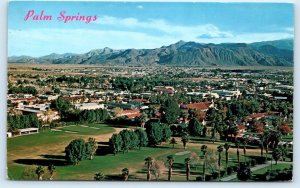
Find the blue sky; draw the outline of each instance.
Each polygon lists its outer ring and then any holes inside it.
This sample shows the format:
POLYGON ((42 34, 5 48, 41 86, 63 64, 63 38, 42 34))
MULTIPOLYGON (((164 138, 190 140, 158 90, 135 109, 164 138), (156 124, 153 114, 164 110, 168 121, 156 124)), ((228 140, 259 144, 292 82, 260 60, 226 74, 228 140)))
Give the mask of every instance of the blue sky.
POLYGON ((108 47, 115 49, 138 48, 155 48, 174 43, 180 40, 208 43, 239 42, 244 42, 248 43, 252 42, 290 38, 294 37, 294 16, 292 4, 258 3, 188 3, 178 2, 176 3, 116 2, 20 2, 14 1, 9 4, 8 27, 8 56, 21 55, 40 56, 52 53, 64 53, 68 52, 77 53, 84 53, 94 49, 98 49, 108 47), (71 15, 97 16, 97 20, 88 24, 84 22, 72 22, 64 23, 55 19, 62 10, 66 11, 66 15, 71 15), (25 16, 29 10, 34 10, 38 16, 43 9, 46 15, 52 15, 53 20, 49 21, 34 21, 32 20, 24 21, 25 16))

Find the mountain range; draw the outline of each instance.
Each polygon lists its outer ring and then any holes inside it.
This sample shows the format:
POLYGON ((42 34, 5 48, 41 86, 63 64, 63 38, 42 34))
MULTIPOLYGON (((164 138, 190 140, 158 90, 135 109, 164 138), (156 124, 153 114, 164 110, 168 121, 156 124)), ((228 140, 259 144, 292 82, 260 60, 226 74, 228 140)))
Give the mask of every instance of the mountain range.
POLYGON ((90 64, 103 65, 152 66, 157 65, 180 66, 264 66, 293 66, 293 39, 283 39, 285 40, 268 41, 252 43, 248 44, 244 43, 238 43, 206 44, 194 42, 188 42, 180 41, 174 44, 153 49, 130 49, 116 50, 109 48, 97 49, 81 54, 68 53, 62 54, 52 54, 36 58, 37 57, 23 56, 12 56, 8 58, 8 63, 28 63, 51 64, 90 64))

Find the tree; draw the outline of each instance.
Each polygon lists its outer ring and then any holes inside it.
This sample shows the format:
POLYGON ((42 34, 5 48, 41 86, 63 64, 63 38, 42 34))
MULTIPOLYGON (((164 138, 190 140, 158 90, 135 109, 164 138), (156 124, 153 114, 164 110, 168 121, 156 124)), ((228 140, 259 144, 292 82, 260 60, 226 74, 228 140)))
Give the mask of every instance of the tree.
POLYGON ((67 100, 61 97, 59 97, 59 98, 51 102, 51 103, 50 107, 53 108, 58 111, 61 115, 63 117, 72 109, 75 107, 67 100))
POLYGON ((45 172, 44 167, 40 166, 39 165, 36 169, 35 173, 37 174, 38 178, 38 180, 43 180, 43 176, 45 172))
POLYGON ((203 176, 203 181, 205 181, 206 167, 207 153, 207 148, 209 148, 205 145, 202 145, 201 148, 201 152, 202 150, 204 160, 203 161, 203 175, 202 178, 203 176))
POLYGON ((102 122, 108 119, 109 116, 107 110, 105 109, 97 109, 95 110, 84 110, 79 112, 78 118, 80 122, 86 122, 91 123, 98 122, 102 122))
POLYGON ((144 128, 145 123, 147 122, 148 118, 147 114, 143 113, 141 114, 143 115, 137 116, 137 119, 136 120, 141 127, 144 128))
POLYGON ((177 142, 175 138, 174 137, 170 140, 170 144, 174 145, 173 146, 174 149, 175 145, 175 144, 177 144, 177 142))
POLYGON ((68 162, 74 165, 76 165, 80 162, 79 161, 83 160, 87 158, 86 149, 85 141, 82 139, 74 139, 76 140, 72 140, 68 146, 65 149, 66 157, 65 155, 67 162, 68 162))
POLYGON ((97 147, 97 143, 95 139, 96 138, 89 138, 87 142, 86 143, 86 149, 87 155, 88 155, 90 160, 92 160, 97 150, 98 146, 97 147))
POLYGON ((162 133, 162 137, 161 141, 165 142, 166 141, 167 141, 171 138, 172 132, 169 126, 165 124, 161 124, 162 133))
POLYGON ((169 124, 175 123, 176 122, 178 117, 180 113, 180 108, 179 110, 178 101, 177 103, 176 99, 172 98, 169 97, 164 103, 161 108, 161 112, 162 116, 161 118, 162 122, 169 124))
POLYGON ((190 173, 190 158, 185 158, 186 170, 186 180, 189 181, 190 173))
POLYGON ((137 134, 138 140, 138 146, 140 150, 141 148, 142 147, 147 146, 148 142, 148 140, 147 133, 142 129, 136 129, 135 132, 136 136, 137 134))
POLYGON ((120 134, 113 134, 111 138, 109 140, 109 145, 114 154, 114 155, 121 151, 122 149, 122 145, 123 143, 122 138, 120 134))
POLYGON ((189 135, 186 133, 184 133, 181 138, 181 140, 183 144, 184 149, 186 149, 186 145, 189 141, 189 135))
POLYGON ((283 124, 279 127, 279 131, 280 131, 282 135, 287 135, 291 133, 292 133, 292 131, 291 127, 287 124, 283 124))
POLYGON ((230 148, 230 144, 226 143, 224 144, 225 152, 225 159, 226 163, 225 161, 226 167, 224 168, 226 168, 225 172, 227 176, 228 163, 229 157, 228 153, 229 155, 228 151, 230 148))
POLYGON ((280 150, 283 162, 284 160, 285 162, 285 157, 288 155, 287 144, 283 144, 285 145, 279 145, 278 148, 280 150))
POLYGON ((114 117, 118 117, 122 114, 123 110, 122 108, 118 107, 117 107, 112 110, 114 117))
POLYGON ((191 161, 192 162, 190 162, 192 166, 196 167, 196 171, 197 169, 197 163, 198 163, 200 158, 199 157, 195 152, 191 152, 189 156, 189 157, 191 161))
POLYGON ((236 148, 237 150, 236 151, 238 163, 239 166, 240 164, 240 155, 239 150, 240 144, 237 140, 237 142, 235 142, 236 148))
POLYGON ((157 181, 158 180, 159 180, 160 175, 164 173, 165 169, 165 166, 163 161, 156 160, 152 163, 154 164, 151 166, 151 171, 155 176, 157 181))
POLYGON ((203 128, 203 126, 196 118, 192 118, 189 122, 188 127, 189 134, 193 136, 200 136, 203 128))
POLYGON ((246 161, 246 148, 248 141, 248 140, 249 139, 246 138, 242 139, 243 149, 244 157, 245 163, 246 161))
POLYGON ((217 147, 218 155, 218 172, 219 182, 221 180, 220 176, 221 162, 221 158, 222 156, 221 155, 223 151, 223 145, 222 147, 221 145, 217 147))
POLYGON ((48 169, 50 176, 49 180, 53 180, 53 179, 55 172, 55 166, 54 165, 50 165, 49 164, 48 169))
POLYGON ((123 168, 122 171, 122 176, 125 182, 126 180, 127 182, 129 175, 129 169, 127 168, 123 168))
POLYGON ((159 123, 153 123, 149 124, 146 128, 147 135, 148 137, 149 145, 153 145, 155 146, 161 143, 162 141, 163 135, 163 131, 159 123))
POLYGON ((168 157, 167 155, 167 160, 169 169, 168 174, 168 181, 170 181, 172 176, 172 170, 173 164, 175 160, 174 156, 173 155, 169 155, 168 157))
POLYGON ((126 129, 124 130, 123 130, 118 134, 121 136, 122 140, 122 148, 123 154, 126 150, 128 152, 131 146, 131 143, 132 141, 130 137, 130 131, 126 129))
POLYGON ((139 137, 138 136, 134 131, 130 130, 129 133, 130 141, 130 145, 129 149, 134 149, 138 147, 139 145, 139 137))
POLYGON ((261 158, 263 156, 264 146, 265 136, 262 134, 260 134, 259 137, 259 141, 261 152, 261 158))
POLYGON ((101 172, 99 172, 94 175, 94 180, 99 181, 103 181, 105 179, 105 175, 101 172))
POLYGON ((281 150, 277 147, 273 150, 272 155, 272 156, 275 161, 275 162, 277 166, 278 160, 282 157, 282 153, 281 150))
POLYGON ((249 166, 244 164, 242 164, 238 169, 237 174, 237 178, 242 181, 246 181, 250 179, 251 177, 251 170, 249 166))
POLYGON ((60 94, 60 89, 58 88, 54 88, 53 91, 54 93, 59 94, 60 94))
POLYGON ((154 159, 150 158, 152 157, 148 157, 144 159, 145 163, 145 164, 147 167, 147 181, 150 181, 151 177, 151 168, 154 162, 154 159))

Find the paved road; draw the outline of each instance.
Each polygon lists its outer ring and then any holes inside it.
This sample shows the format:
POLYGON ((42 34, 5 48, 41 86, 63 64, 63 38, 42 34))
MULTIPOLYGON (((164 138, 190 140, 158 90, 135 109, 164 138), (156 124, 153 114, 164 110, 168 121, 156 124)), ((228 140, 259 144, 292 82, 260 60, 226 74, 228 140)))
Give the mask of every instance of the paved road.
MULTIPOLYGON (((253 172, 260 169, 267 167, 271 165, 271 161, 269 161, 265 164, 258 165, 256 166, 251 168, 252 173, 253 172)), ((234 174, 221 179, 221 181, 229 181, 236 178, 236 173, 234 173, 234 174)), ((278 164, 282 164, 283 163, 288 164, 292 164, 292 162, 278 161, 278 164)), ((275 164, 275 161, 273 161, 273 164, 275 164)))

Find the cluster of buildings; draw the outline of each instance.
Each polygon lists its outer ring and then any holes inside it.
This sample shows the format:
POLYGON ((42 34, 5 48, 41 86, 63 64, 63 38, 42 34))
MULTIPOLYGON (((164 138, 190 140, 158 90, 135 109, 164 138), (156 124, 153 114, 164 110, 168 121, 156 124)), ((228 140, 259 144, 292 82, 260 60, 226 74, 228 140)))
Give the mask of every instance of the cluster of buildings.
MULTIPOLYGON (((179 92, 186 97, 193 98, 208 99, 209 102, 191 102, 187 104, 181 104, 180 107, 183 112, 193 108, 205 117, 205 112, 210 108, 214 107, 214 103, 212 99, 220 99, 228 101, 237 99, 242 96, 253 95, 263 96, 273 100, 288 100, 293 92, 293 88, 292 83, 279 73, 275 71, 264 74, 260 72, 242 71, 220 71, 216 74, 215 71, 190 68, 176 68, 176 71, 171 71, 175 68, 131 68, 125 69, 108 67, 102 73, 108 76, 116 76, 139 77, 161 75, 174 78, 183 74, 187 77, 182 80, 192 83, 191 86, 187 85, 161 85, 153 86, 151 90, 135 93, 125 90, 120 90, 120 88, 114 88, 111 80, 102 84, 99 90, 99 82, 96 88, 90 83, 87 87, 83 88, 73 87, 64 83, 55 85, 60 91, 59 95, 52 92, 45 93, 41 91, 35 96, 28 94, 8 94, 7 98, 8 104, 8 113, 21 114, 36 114, 39 119, 45 124, 60 120, 60 114, 50 107, 51 101, 56 100, 59 96, 71 102, 77 110, 85 110, 106 109, 111 112, 116 108, 122 109, 118 116, 132 119, 141 115, 143 111, 149 108, 150 100, 150 96, 164 94, 173 95, 179 92), (198 78, 202 78, 200 82, 198 78)), ((79 71, 80 74, 87 74, 89 69, 75 69, 71 71, 79 71)), ((98 70, 91 71, 98 74, 98 70)), ((202 123, 206 123, 204 118, 202 123)), ((160 117, 158 112, 157 117, 160 117)))

